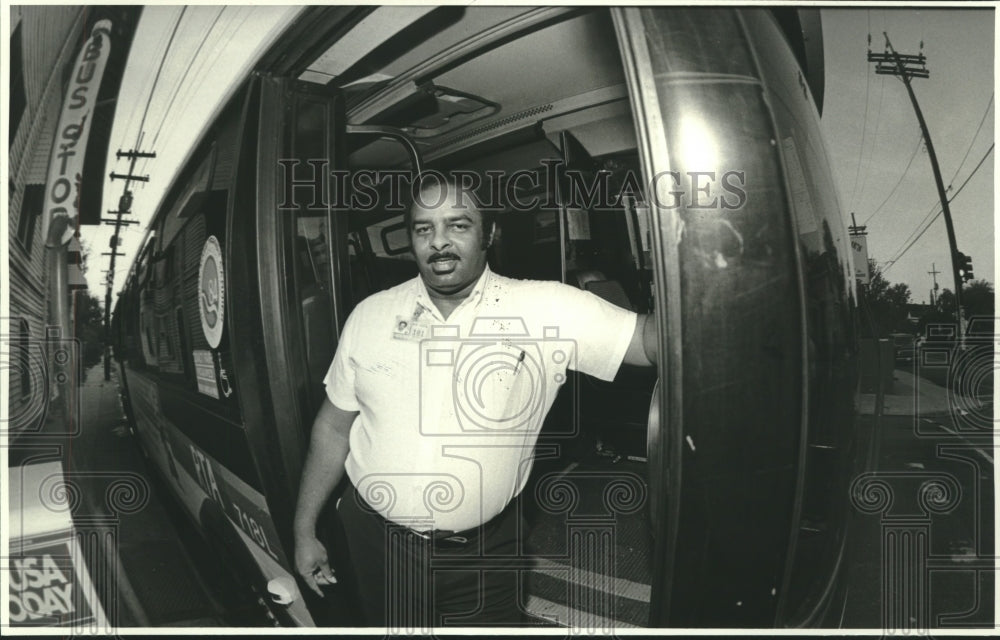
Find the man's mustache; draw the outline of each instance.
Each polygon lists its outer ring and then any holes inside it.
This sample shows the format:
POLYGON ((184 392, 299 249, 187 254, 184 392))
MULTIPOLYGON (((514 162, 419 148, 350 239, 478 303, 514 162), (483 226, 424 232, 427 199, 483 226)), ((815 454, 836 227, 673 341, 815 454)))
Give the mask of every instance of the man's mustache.
POLYGON ((450 253, 435 253, 430 256, 427 260, 428 264, 432 263, 439 260, 461 260, 456 254, 450 253))

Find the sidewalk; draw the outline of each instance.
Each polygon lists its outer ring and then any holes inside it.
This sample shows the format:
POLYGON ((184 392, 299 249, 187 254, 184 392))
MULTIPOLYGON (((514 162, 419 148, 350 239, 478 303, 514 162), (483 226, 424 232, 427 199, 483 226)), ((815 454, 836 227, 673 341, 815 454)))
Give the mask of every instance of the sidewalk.
MULTIPOLYGON (((954 392, 903 370, 894 369, 892 392, 884 395, 882 415, 893 416, 933 415, 948 414, 955 405, 954 392)), ((861 394, 859 412, 863 415, 874 415, 876 394, 861 394)))
POLYGON ((107 584, 96 584, 99 591, 112 601, 106 603, 111 624, 121 626, 223 626, 223 609, 212 597, 182 541, 177 524, 180 511, 174 513, 150 475, 138 444, 126 426, 119 399, 117 373, 113 371, 111 381, 103 380, 103 365, 97 365, 89 370, 80 391, 82 433, 68 443, 67 477, 75 480, 82 490, 81 503, 74 515, 78 530, 99 527, 109 540, 98 553, 106 554, 106 571, 94 570, 95 583, 103 579, 107 584))

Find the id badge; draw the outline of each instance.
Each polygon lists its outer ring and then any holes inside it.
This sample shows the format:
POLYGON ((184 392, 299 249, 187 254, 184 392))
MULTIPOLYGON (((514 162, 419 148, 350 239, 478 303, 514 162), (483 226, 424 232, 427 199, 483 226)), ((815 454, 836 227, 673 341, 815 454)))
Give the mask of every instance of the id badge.
POLYGON ((412 341, 420 341, 427 337, 429 333, 429 327, 427 323, 418 319, 408 318, 397 314, 393 331, 393 339, 412 341))

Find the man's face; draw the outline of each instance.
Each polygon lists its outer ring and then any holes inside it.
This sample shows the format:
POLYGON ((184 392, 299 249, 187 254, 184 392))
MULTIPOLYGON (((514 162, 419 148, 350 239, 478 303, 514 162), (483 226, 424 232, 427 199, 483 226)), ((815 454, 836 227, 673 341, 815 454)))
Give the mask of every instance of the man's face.
POLYGON ((412 208, 411 233, 412 247, 421 277, 428 288, 441 294, 452 294, 474 285, 481 275, 486 265, 487 253, 483 235, 481 214, 468 199, 457 207, 453 192, 443 197, 437 187, 421 193, 421 198, 412 208))

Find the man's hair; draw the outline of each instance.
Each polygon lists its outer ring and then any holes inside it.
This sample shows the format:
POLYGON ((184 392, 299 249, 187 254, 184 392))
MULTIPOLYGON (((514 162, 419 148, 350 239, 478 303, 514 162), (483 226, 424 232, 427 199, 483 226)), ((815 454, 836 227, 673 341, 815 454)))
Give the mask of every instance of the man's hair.
POLYGON ((470 207, 480 214, 483 234, 482 248, 486 249, 490 246, 496 217, 493 211, 485 210, 475 193, 472 189, 460 186, 454 177, 445 175, 435 171, 430 171, 417 178, 412 185, 405 204, 404 217, 404 226, 412 237, 412 220, 414 207, 422 205, 432 205, 443 206, 449 203, 459 207, 470 207), (439 191, 438 196, 432 200, 426 199, 422 196, 432 190, 439 191))

